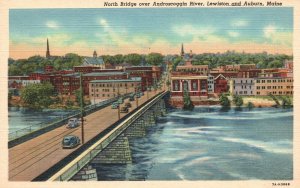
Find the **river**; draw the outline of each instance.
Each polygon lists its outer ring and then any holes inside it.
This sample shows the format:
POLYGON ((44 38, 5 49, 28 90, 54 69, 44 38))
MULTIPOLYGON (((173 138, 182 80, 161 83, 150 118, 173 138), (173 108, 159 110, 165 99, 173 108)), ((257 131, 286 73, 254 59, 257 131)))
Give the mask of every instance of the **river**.
POLYGON ((178 109, 170 111, 168 115, 159 119, 156 126, 148 129, 146 137, 134 139, 130 141, 133 161, 132 164, 122 165, 93 165, 97 170, 98 176, 98 180, 246 180, 261 179, 265 180, 282 179, 289 180, 293 178, 293 109, 257 108, 252 110, 244 109, 241 112, 233 109, 227 112, 221 111, 219 107, 197 107, 192 112, 184 111, 178 109))
POLYGON ((58 119, 61 119, 67 115, 67 114, 75 112, 74 110, 65 110, 53 109, 33 110, 29 109, 20 107, 10 107, 8 108, 9 120, 9 132, 11 133, 18 130, 29 127, 29 126, 33 126, 41 124, 41 123, 52 122, 58 119))

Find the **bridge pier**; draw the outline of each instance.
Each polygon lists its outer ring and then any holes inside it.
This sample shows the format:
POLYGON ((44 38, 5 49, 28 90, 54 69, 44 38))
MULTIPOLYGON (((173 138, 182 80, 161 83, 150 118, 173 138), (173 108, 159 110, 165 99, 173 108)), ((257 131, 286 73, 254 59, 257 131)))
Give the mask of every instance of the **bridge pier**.
POLYGON ((145 127, 146 123, 143 117, 140 117, 139 119, 134 122, 131 126, 126 129, 125 134, 126 136, 130 138, 135 137, 144 137, 146 134, 146 129, 145 127))
POLYGON ((114 140, 90 162, 93 163, 112 164, 127 164, 132 162, 131 153, 128 138, 123 134, 119 136, 114 140))
MULTIPOLYGON (((99 150, 95 150, 95 152, 100 151, 89 163, 88 165, 99 164, 132 164, 132 159, 129 140, 132 138, 137 138, 146 136, 147 127, 156 126, 156 120, 158 117, 165 116, 167 112, 165 103, 164 99, 160 99, 143 113, 125 129, 124 129, 122 133, 111 139, 108 139, 103 142, 110 142, 104 149, 100 148, 99 150)), ((78 177, 80 181, 81 176, 86 174, 84 169, 88 167, 86 165, 85 168, 77 173, 74 177, 78 177)), ((81 179, 84 180, 86 179, 81 179)))
POLYGON ((90 166, 85 167, 78 172, 71 180, 74 181, 95 181, 99 180, 97 178, 97 173, 96 169, 92 168, 92 166, 88 165, 90 166))

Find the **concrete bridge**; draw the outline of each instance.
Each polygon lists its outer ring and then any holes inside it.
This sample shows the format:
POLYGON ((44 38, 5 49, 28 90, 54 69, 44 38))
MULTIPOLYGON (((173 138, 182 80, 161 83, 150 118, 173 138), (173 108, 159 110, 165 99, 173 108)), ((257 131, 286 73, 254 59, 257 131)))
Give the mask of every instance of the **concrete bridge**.
POLYGON ((128 117, 111 131, 106 135, 98 140, 84 152, 77 157, 63 168, 51 177, 50 176, 49 181, 66 181, 71 179, 74 180, 85 180, 89 178, 86 175, 87 164, 97 163, 104 164, 124 164, 132 162, 129 140, 132 138, 145 136, 147 127, 154 126, 157 118, 166 114, 165 98, 168 92, 162 92, 155 97, 148 103, 128 117))
POLYGON ((61 126, 37 136, 19 144, 9 147, 9 181, 42 181, 51 180, 65 181, 69 180, 88 164, 89 162, 108 163, 131 163, 131 156, 128 141, 131 137, 142 136, 145 134, 145 128, 154 124, 156 118, 165 113, 165 107, 164 98, 169 92, 162 90, 146 92, 137 102, 133 100, 131 109, 128 114, 121 114, 119 120, 117 110, 107 106, 86 116, 86 124, 84 128, 85 143, 74 149, 62 149, 61 144, 63 137, 70 134, 81 137, 81 128, 68 129, 64 126, 61 126))

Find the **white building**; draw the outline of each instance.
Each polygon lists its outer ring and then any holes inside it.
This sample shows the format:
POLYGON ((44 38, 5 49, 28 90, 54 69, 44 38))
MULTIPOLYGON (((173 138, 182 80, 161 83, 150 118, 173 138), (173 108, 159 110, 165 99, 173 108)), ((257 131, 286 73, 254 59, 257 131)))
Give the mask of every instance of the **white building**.
POLYGON ((208 84, 208 93, 214 93, 214 76, 213 76, 209 74, 208 77, 208 82, 207 80, 208 84))
POLYGON ((254 78, 231 78, 230 83, 230 91, 231 95, 255 95, 255 82, 254 78))

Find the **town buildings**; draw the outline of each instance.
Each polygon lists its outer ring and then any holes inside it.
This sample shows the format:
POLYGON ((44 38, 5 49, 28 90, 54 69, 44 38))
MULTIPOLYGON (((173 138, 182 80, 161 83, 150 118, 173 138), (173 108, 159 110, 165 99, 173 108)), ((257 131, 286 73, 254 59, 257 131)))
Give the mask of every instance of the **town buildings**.
POLYGON ((255 82, 254 78, 234 78, 230 80, 230 93, 233 95, 241 95, 250 96, 255 95, 255 82))
POLYGON ((126 79, 114 80, 116 79, 108 80, 93 80, 89 82, 89 87, 88 85, 89 91, 89 97, 92 104, 94 104, 102 101, 108 99, 116 97, 122 95, 130 93, 133 93, 137 91, 140 91, 141 85, 141 78, 139 77, 134 77, 130 79, 126 79))

